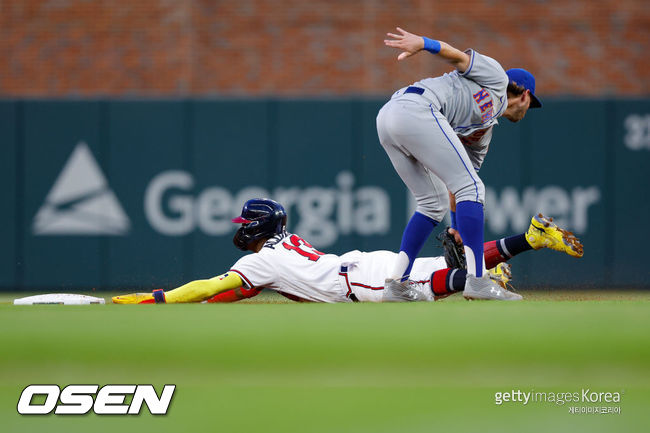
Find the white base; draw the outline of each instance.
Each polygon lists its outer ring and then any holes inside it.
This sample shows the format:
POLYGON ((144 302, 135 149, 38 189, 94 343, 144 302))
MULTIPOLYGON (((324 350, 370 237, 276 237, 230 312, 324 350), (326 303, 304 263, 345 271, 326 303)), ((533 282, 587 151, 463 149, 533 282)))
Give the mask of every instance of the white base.
POLYGON ((31 296, 17 299, 14 300, 14 305, 24 305, 47 304, 83 305, 94 304, 105 304, 105 300, 101 298, 77 294, 72 294, 54 293, 52 294, 47 294, 31 296))

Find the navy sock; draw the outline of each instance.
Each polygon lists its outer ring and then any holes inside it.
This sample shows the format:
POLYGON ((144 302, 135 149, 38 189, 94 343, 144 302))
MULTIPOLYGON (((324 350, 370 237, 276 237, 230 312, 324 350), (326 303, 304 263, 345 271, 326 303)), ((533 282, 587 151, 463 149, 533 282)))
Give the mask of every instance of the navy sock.
POLYGON ((429 236, 438 223, 439 222, 418 212, 415 212, 409 221, 404 231, 401 243, 400 250, 405 252, 409 259, 409 264, 403 275, 404 276, 409 275, 413 265, 413 263, 429 236))
POLYGON ((462 291, 464 290, 467 273, 467 271, 463 269, 455 269, 450 272, 448 277, 447 282, 448 289, 452 292, 462 291))
POLYGON ((432 273, 430 281, 431 289, 435 296, 442 296, 461 291, 463 291, 465 286, 467 271, 462 269, 454 269, 446 268, 432 273))
POLYGON ((473 263, 470 262, 471 258, 467 257, 468 270, 471 275, 473 269, 477 277, 481 277, 483 270, 483 247, 484 215, 483 206, 480 202, 462 201, 456 205, 456 220, 461 238, 465 247, 470 249, 473 254, 473 263))
POLYGON ((521 235, 512 236, 507 238, 503 238, 496 242, 496 245, 499 252, 504 258, 511 258, 518 254, 532 249, 532 248, 526 239, 525 234, 519 234, 521 235))

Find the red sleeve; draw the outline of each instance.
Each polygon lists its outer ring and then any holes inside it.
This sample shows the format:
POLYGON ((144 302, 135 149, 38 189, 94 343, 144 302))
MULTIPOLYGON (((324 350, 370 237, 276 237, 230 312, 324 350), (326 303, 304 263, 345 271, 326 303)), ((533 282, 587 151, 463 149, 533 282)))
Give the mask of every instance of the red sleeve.
POLYGON ((240 288, 228 290, 224 292, 218 294, 207 300, 208 303, 229 303, 238 301, 244 299, 251 298, 258 295, 262 290, 261 288, 249 288, 240 287, 240 288))

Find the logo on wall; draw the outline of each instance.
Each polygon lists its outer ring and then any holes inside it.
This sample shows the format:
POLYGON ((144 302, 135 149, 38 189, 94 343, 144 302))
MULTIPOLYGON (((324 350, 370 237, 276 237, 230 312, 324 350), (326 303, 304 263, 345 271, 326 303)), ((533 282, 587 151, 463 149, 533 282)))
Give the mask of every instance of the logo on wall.
POLYGON ((36 214, 33 224, 33 234, 41 235, 123 235, 128 232, 130 225, 129 219, 112 190, 110 188, 102 171, 85 142, 79 142, 72 153, 48 194, 44 203, 36 214))

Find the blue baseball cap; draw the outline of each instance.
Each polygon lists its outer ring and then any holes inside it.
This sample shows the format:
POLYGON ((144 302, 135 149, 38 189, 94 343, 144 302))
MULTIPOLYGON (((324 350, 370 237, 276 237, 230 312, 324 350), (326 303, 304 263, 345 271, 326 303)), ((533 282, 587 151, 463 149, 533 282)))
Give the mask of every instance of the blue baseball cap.
POLYGON ((519 68, 509 69, 506 73, 509 77, 509 81, 521 86, 530 91, 531 101, 529 108, 537 108, 542 107, 542 103, 540 101, 535 95, 535 79, 533 75, 525 69, 519 68))

